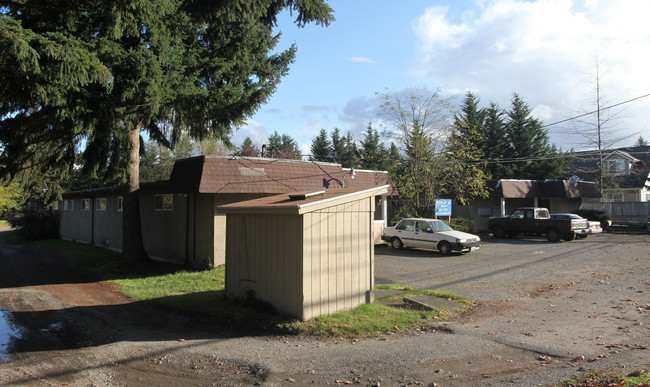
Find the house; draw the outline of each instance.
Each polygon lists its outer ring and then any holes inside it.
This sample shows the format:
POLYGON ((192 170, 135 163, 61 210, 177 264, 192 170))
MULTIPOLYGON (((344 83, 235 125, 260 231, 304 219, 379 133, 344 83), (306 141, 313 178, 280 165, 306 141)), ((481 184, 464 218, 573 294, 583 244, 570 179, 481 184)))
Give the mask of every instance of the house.
POLYGON ((488 230, 488 221, 491 216, 504 216, 513 212, 516 208, 529 206, 542 207, 548 208, 551 212, 571 212, 581 207, 584 198, 599 198, 600 194, 594 182, 571 180, 527 180, 501 179, 488 181, 489 198, 483 199, 475 199, 471 206, 457 207, 454 212, 454 216, 460 216, 473 219, 478 230, 484 232, 488 230))
POLYGON ((226 214, 226 269, 225 284, 227 297, 241 299, 253 298, 271 305, 280 313, 306 320, 316 316, 353 308, 364 303, 373 301, 374 277, 374 243, 372 234, 375 208, 375 199, 388 193, 389 185, 371 188, 343 188, 278 195, 218 206, 217 213, 226 214))
POLYGON ((598 153, 593 151, 587 152, 576 152, 575 157, 573 174, 576 178, 594 181, 600 181, 599 169, 602 170, 602 189, 604 202, 650 202, 650 146, 637 146, 633 147, 625 147, 604 151, 602 166, 600 162, 598 153))
MULTIPOLYGON (((374 234, 378 241, 387 220, 387 197, 398 194, 387 172, 344 169, 340 164, 261 158, 199 156, 176 161, 169 181, 142 184, 139 191, 141 231, 145 250, 151 259, 182 264, 194 267, 208 267, 225 264, 226 244, 226 215, 216 213, 216 206, 291 192, 338 189, 347 188, 362 189, 388 185, 390 189, 375 200, 374 234)), ((121 210, 116 210, 121 198, 120 189, 106 189, 100 192, 84 191, 65 194, 61 212, 61 238, 109 247, 121 252, 121 210), (94 211, 82 212, 86 201, 91 208, 96 208, 91 203, 103 198, 107 200, 107 212, 99 215, 94 211), (112 223, 102 227, 98 222, 111 212, 112 223), (65 211, 66 199, 70 207, 65 211)))

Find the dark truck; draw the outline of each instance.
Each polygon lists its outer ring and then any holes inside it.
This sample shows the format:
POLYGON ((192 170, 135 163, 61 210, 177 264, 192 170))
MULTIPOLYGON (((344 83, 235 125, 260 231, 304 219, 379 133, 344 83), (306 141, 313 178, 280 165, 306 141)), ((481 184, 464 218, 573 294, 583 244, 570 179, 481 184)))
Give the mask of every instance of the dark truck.
POLYGON ((515 238, 518 234, 537 235, 546 235, 549 242, 557 242, 562 238, 567 241, 573 240, 577 235, 588 234, 589 230, 587 219, 552 219, 547 208, 527 207, 516 209, 510 216, 489 218, 489 229, 496 238, 503 238, 507 235, 515 238))

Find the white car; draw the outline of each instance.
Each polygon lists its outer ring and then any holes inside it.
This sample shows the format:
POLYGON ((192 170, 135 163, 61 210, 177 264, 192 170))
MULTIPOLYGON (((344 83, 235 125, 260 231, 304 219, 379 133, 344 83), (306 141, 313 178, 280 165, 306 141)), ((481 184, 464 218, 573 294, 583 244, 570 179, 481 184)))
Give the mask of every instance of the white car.
POLYGON ((454 230, 441 220, 421 218, 404 218, 394 227, 386 227, 383 232, 382 239, 390 244, 393 248, 400 249, 404 247, 435 249, 444 255, 449 254, 453 251, 468 252, 477 250, 481 245, 481 241, 479 236, 459 231, 454 230))
MULTIPOLYGON (((585 238, 589 235, 593 234, 602 233, 603 230, 599 221, 587 221, 588 225, 588 229, 584 229, 581 233, 577 233, 576 236, 578 238, 585 238)), ((578 215, 570 213, 557 213, 549 215, 553 218, 559 219, 586 220, 578 215)))

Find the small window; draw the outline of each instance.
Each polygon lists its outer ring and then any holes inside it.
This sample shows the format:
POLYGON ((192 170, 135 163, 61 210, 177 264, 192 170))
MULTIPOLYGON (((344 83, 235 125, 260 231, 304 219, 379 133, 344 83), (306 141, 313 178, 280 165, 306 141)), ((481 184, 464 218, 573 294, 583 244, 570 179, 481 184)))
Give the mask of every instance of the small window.
POLYGON ((415 225, 413 220, 404 220, 406 221, 402 221, 397 228, 397 229, 405 231, 415 231, 415 225))
POLYGON ((84 210, 89 210, 90 208, 90 199, 82 199, 81 202, 81 209, 84 210))
POLYGON ((95 199, 95 209, 101 211, 105 211, 107 208, 107 199, 105 198, 97 198, 99 199, 95 199))
POLYGON ((64 200, 64 211, 72 211, 74 208, 74 201, 72 200, 64 200))
POLYGON ((157 210, 161 210, 168 211, 173 210, 173 195, 171 194, 163 194, 159 195, 155 195, 154 200, 154 209, 157 210))
POLYGON ((623 202, 623 194, 621 193, 609 193, 607 194, 606 195, 606 201, 609 202, 623 202))
POLYGON ((123 210, 123 198, 122 196, 118 196, 117 209, 118 212, 122 212, 123 210))

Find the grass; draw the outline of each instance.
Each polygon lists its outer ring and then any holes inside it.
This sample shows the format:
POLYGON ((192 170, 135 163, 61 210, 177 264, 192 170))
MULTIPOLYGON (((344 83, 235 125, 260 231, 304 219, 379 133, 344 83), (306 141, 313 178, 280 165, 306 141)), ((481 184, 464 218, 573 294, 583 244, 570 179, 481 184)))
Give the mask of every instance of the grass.
MULTIPOLYGON (((65 257, 70 264, 86 271, 96 278, 113 284, 116 290, 127 295, 137 302, 148 302, 166 306, 181 311, 200 314, 218 323, 265 330, 279 330, 285 333, 313 335, 324 337, 372 337, 399 332, 409 332, 425 328, 430 321, 447 317, 450 311, 424 311, 406 308, 395 308, 376 303, 362 305, 352 310, 340 312, 329 316, 321 316, 306 322, 288 320, 270 312, 269 306, 263 302, 247 303, 238 303, 225 299, 225 270, 222 266, 210 270, 192 271, 175 265, 151 262, 136 262, 124 260, 119 254, 94 246, 58 240, 22 241, 14 230, 0 233, 7 242, 45 249, 65 257)), ((391 289, 406 292, 395 296, 382 297, 380 301, 396 297, 424 294, 451 299, 470 306, 471 300, 449 293, 442 293, 429 290, 414 290, 397 284, 387 285, 378 285, 376 289, 391 289)))
POLYGON ((646 370, 641 369, 625 374, 612 370, 590 370, 580 374, 576 375, 572 378, 562 382, 557 386, 562 387, 597 387, 620 386, 650 386, 650 373, 646 370))
POLYGON ((10 227, 10 225, 8 221, 4 220, 0 220, 0 227, 10 227))

